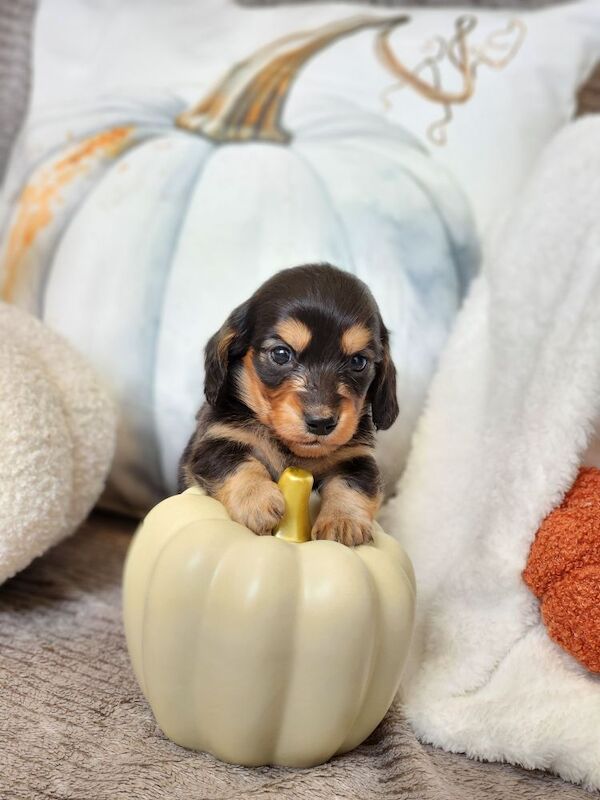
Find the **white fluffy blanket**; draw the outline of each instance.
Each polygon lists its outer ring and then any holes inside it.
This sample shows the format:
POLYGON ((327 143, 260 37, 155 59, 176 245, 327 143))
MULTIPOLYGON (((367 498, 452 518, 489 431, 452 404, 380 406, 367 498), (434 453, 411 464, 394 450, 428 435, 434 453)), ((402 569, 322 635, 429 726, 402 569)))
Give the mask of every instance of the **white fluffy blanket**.
POLYGON ((404 686, 409 719, 422 740, 487 760, 503 760, 556 772, 566 779, 600 789, 600 682, 548 639, 537 604, 520 577, 540 520, 562 499, 586 454, 600 409, 600 118, 589 117, 564 130, 547 148, 527 186, 491 245, 484 271, 472 288, 435 377, 398 496, 383 510, 381 522, 388 531, 395 531, 414 561, 420 591, 416 643, 404 686))

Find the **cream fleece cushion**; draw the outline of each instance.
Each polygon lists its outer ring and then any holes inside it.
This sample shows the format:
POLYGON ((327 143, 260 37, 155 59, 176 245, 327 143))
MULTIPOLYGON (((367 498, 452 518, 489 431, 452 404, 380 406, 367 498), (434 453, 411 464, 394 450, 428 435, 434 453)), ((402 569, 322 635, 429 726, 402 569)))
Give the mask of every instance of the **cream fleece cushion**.
POLYGON ((56 334, 28 314, 6 304, 0 304, 0 583, 12 576, 51 546, 72 532, 86 516, 102 491, 114 452, 116 423, 112 402, 90 367, 56 334))

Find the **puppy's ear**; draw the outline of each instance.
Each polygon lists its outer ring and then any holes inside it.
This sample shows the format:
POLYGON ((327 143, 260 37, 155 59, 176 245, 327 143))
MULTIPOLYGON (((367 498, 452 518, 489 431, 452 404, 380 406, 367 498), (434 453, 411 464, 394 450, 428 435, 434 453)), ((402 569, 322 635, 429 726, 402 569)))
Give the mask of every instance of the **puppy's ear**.
POLYGON ((206 398, 209 404, 215 404, 225 384, 229 368, 233 359, 243 355, 248 349, 250 342, 250 332, 249 315, 250 303, 247 301, 234 309, 220 329, 209 339, 205 349, 205 382, 204 389, 206 398))
POLYGON ((391 357, 389 342, 389 333, 379 316, 380 330, 380 337, 383 348, 383 358, 377 365, 375 376, 369 389, 369 397, 371 404, 373 421, 377 429, 385 430, 391 427, 398 415, 399 411, 396 392, 396 370, 391 357))

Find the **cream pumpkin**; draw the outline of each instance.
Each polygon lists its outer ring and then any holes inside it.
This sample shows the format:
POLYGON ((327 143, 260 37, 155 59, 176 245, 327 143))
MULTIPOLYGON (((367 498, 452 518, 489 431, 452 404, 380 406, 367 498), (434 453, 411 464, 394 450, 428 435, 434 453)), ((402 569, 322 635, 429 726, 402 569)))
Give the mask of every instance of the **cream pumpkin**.
POLYGON ((298 529, 310 530, 309 523, 301 524, 302 513, 308 518, 308 497, 313 479, 301 470, 285 471, 280 481, 288 509, 278 536, 260 537, 230 519, 223 505, 195 488, 163 501, 148 514, 132 542, 124 573, 124 614, 127 642, 135 674, 163 732, 184 747, 211 752, 222 760, 247 765, 276 764, 301 767, 317 764, 359 745, 381 721, 397 691, 413 625, 415 586, 411 563, 398 543, 376 525, 373 543, 352 549, 331 541, 298 541, 298 529))

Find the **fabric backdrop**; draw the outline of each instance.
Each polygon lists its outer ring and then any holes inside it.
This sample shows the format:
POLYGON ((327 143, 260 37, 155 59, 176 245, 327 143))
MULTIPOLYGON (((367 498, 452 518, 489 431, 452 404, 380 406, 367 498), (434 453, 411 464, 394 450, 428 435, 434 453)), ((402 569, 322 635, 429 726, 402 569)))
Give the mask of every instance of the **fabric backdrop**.
MULTIPOLYGON (((251 10, 216 0, 200 4, 149 2, 143 6, 103 0, 56 0, 42 4, 35 35, 35 76, 29 118, 13 154, 3 193, 2 297, 38 314, 86 355, 113 388, 121 413, 116 462, 110 482, 117 503, 142 510, 175 488, 176 465, 202 399, 202 347, 228 313, 274 271, 303 261, 328 260, 357 274, 370 285, 390 329, 402 413, 392 429, 379 437, 378 457, 390 488, 400 473, 428 382, 476 261, 477 241, 472 212, 481 231, 513 198, 542 145, 573 113, 577 85, 600 50, 600 7, 588 1, 533 13, 419 9, 404 15, 357 15, 355 4, 315 5, 312 30, 306 33, 305 12, 298 7, 251 10), (239 85, 260 70, 272 80, 282 51, 294 67, 289 102, 279 114, 259 114, 239 85), (273 131, 245 129, 254 139, 240 146, 224 127, 198 103, 227 74, 227 101, 248 109, 249 119, 278 122, 273 131)), ((259 93, 262 102, 281 94, 259 93)))

